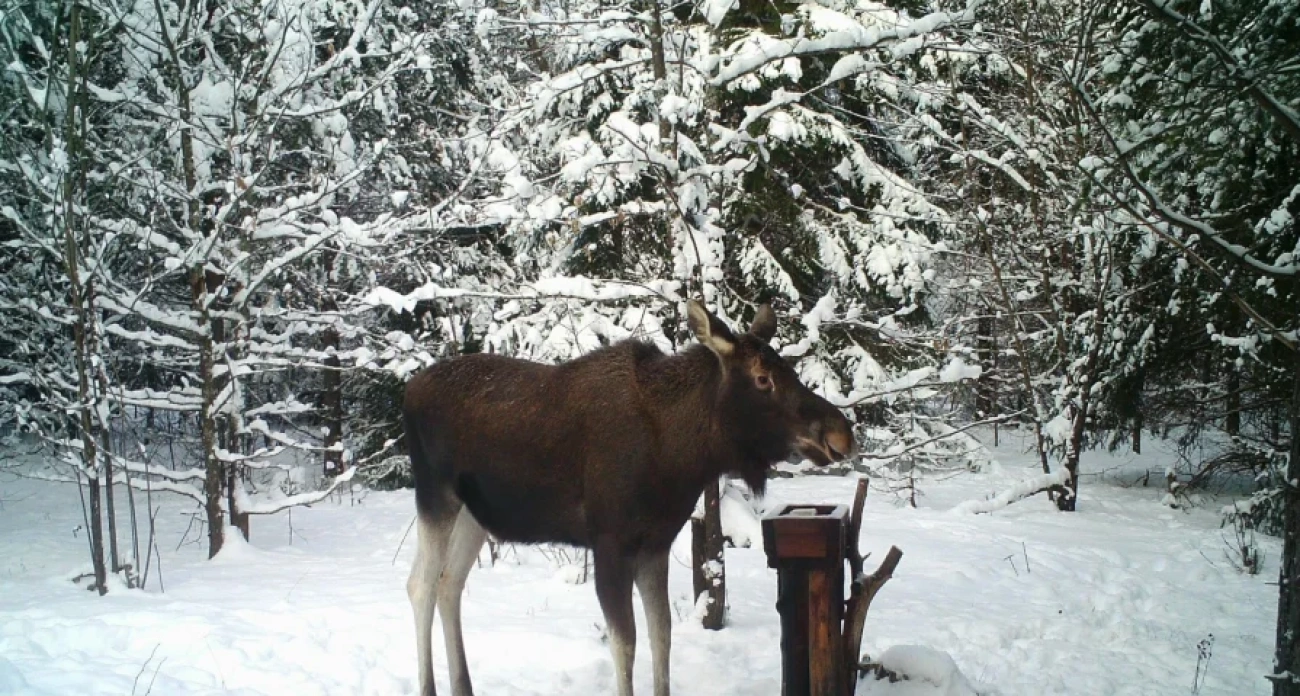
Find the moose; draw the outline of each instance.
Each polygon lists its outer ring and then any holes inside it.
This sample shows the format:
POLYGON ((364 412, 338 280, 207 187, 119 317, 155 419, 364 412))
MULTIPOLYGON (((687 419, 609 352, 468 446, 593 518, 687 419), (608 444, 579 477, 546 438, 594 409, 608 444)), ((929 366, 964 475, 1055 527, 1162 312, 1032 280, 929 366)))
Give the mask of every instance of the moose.
POLYGON ((687 302, 688 327, 698 343, 670 356, 649 343, 631 339, 606 346, 571 361, 552 365, 492 354, 469 354, 442 361, 421 371, 407 383, 403 405, 404 425, 415 484, 418 548, 407 586, 415 620, 421 696, 436 696, 430 635, 435 611, 441 612, 453 696, 471 696, 460 615, 463 587, 488 533, 505 542, 563 544, 592 550, 596 596, 606 621, 619 696, 631 696, 636 631, 632 599, 633 585, 640 593, 648 624, 655 696, 669 695, 670 606, 668 596, 669 550, 707 485, 724 475, 739 476, 755 494, 762 495, 770 467, 797 454, 822 466, 854 456, 856 445, 848 418, 801 382, 790 364, 769 346, 778 324, 770 305, 761 305, 747 333, 736 335, 697 300, 687 302))

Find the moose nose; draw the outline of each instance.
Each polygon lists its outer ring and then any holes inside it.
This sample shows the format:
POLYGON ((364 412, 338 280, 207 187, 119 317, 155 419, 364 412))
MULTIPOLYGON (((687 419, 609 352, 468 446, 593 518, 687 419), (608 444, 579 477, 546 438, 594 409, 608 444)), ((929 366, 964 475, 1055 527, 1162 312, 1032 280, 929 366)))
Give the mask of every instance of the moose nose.
POLYGON ((835 455, 837 460, 843 460, 855 455, 856 444, 849 430, 834 429, 826 434, 823 441, 827 448, 831 452, 835 455))

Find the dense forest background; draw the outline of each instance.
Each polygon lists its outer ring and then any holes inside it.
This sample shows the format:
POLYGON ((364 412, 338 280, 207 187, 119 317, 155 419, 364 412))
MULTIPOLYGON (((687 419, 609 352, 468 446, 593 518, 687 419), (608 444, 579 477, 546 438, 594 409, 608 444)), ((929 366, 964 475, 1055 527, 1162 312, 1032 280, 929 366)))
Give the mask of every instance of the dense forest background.
POLYGON ((1079 458, 1092 448, 1140 448, 1144 432, 1177 440, 1186 458, 1168 477, 1169 501, 1225 478, 1248 483, 1224 522, 1284 537, 1276 689, 1293 694, 1300 607, 1289 584, 1300 577, 1297 550, 1300 404, 1300 5, 1294 0, 729 1, 593 0, 232 0, 74 0, 8 3, 0 16, 0 436, 48 454, 44 477, 83 484, 98 575, 123 569, 114 495, 184 495, 200 504, 213 555, 232 524, 248 534, 254 517, 362 486, 399 487, 408 480, 398 413, 404 379, 445 356, 486 350, 553 362, 632 336, 671 350, 685 342, 684 300, 697 296, 727 321, 746 323, 765 301, 783 317, 777 342, 808 384, 853 414, 865 456, 835 473, 866 472, 914 502, 927 477, 981 469, 987 456, 971 429, 1030 428, 1044 475, 1029 487, 1074 510, 1079 458))

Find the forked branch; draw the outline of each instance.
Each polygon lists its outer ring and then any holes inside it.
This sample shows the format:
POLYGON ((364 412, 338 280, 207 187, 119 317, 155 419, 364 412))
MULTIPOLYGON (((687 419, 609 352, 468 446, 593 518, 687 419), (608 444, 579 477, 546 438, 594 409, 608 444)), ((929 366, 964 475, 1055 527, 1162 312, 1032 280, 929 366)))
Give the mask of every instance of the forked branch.
POLYGON ((846 693, 850 696, 855 692, 858 675, 862 637, 869 608, 875 596, 892 576, 902 556, 902 551, 892 545, 883 562, 876 571, 869 575, 863 573, 864 558, 859 549, 858 540, 861 528, 863 510, 869 483, 868 478, 861 478, 858 482, 851 512, 847 556, 852 576, 850 596, 846 604, 843 635, 844 665, 848 672, 846 676, 846 693))

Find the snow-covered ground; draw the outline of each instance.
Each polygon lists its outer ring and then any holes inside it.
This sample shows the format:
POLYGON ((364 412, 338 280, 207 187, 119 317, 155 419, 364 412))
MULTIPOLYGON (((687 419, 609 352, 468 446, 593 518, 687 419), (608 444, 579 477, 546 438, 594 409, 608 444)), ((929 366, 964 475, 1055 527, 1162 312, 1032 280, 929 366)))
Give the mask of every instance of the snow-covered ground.
MULTIPOLYGON (((864 651, 933 681, 863 682, 858 692, 876 696, 1191 694, 1200 641, 1213 634, 1212 655, 1200 694, 1267 694, 1276 605, 1278 541, 1260 536, 1265 559, 1262 575, 1242 576, 1225 560, 1218 499, 1181 511, 1160 505, 1161 485, 1124 487, 1140 470, 1165 464, 1168 455, 1094 455, 1084 460, 1089 471, 1108 474, 1084 478, 1079 513, 1058 514, 1040 496, 986 516, 952 511, 960 502, 989 497, 1038 472, 1013 443, 998 449, 999 470, 924 484, 919 509, 904 508, 892 494, 873 489, 866 507, 862 544, 878 561, 892 543, 906 553, 894 578, 878 596, 868 619, 864 651)), ((413 537, 401 543, 414 513, 410 492, 370 493, 254 520, 252 545, 233 543, 214 562, 205 560, 204 543, 181 543, 191 511, 177 500, 168 501, 158 519, 164 593, 152 578, 146 592, 117 588, 101 599, 68 580, 87 569, 76 487, 0 476, 0 694, 266 694, 412 694, 415 689, 415 657, 405 579, 414 548, 413 537)), ((535 549, 512 550, 490 568, 485 564, 471 574, 463 611, 470 668, 478 694, 612 694, 612 671, 594 590, 535 549)), ((677 608, 673 637, 673 692, 681 696, 779 694, 780 670, 774 571, 767 569, 761 545, 727 550, 730 625, 721 632, 707 632, 690 622, 689 531, 679 538, 669 587, 677 608)), ((837 476, 774 480, 766 502, 850 502, 855 481, 837 476)), ((635 677, 638 693, 650 693, 649 646, 641 627, 635 677)), ((440 630, 435 630, 435 662, 441 689, 447 689, 440 630)))

